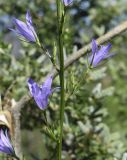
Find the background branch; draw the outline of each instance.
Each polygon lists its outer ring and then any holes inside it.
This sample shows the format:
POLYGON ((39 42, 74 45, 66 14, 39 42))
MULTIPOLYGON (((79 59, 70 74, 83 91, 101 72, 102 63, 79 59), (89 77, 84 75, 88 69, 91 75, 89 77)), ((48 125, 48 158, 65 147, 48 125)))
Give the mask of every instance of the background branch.
MULTIPOLYGON (((15 106, 11 109, 14 117, 14 121, 15 125, 13 126, 15 126, 14 131, 15 135, 14 136, 14 145, 15 143, 16 154, 20 157, 22 157, 21 146, 21 138, 20 121, 20 113, 21 109, 25 106, 24 105, 32 98, 30 97, 26 95, 27 96, 23 96, 19 101, 20 102, 17 102, 15 106)), ((113 38, 126 30, 127 30, 127 21, 124 22, 113 29, 97 39, 96 42, 97 40, 98 45, 100 45, 107 41, 108 41, 112 38, 113 38)), ((66 62, 64 64, 65 69, 67 69, 67 68, 81 57, 85 55, 86 53, 91 51, 91 41, 89 44, 77 51, 68 57, 66 62)), ((58 73, 57 72, 55 69, 49 74, 53 74, 54 78, 56 77, 58 73)))
MULTIPOLYGON (((110 31, 105 34, 97 39, 96 40, 98 45, 100 45, 104 43, 105 42, 106 42, 115 37, 118 36, 118 35, 126 30, 127 30, 127 21, 124 21, 124 22, 114 28, 110 31)), ((66 70, 67 68, 81 57, 83 56, 88 52, 90 52, 92 48, 91 43, 91 41, 89 44, 83 47, 74 53, 70 55, 67 59, 67 60, 64 65, 65 67, 66 70)), ((54 77, 58 75, 56 74, 58 74, 56 70, 54 69, 52 73, 53 73, 54 77)))
MULTIPOLYGON (((113 38, 117 36, 123 32, 127 30, 127 21, 124 21, 124 22, 114 28, 102 36, 97 39, 96 40, 98 45, 104 44, 103 43, 108 41, 113 38)), ((74 53, 70 55, 67 59, 67 60, 64 64, 65 69, 67 69, 67 68, 81 57, 85 55, 86 53, 91 51, 92 47, 91 49, 91 41, 89 44, 83 47, 74 53)), ((18 103, 13 110, 20 110, 25 104, 26 103, 30 100, 30 97, 26 96, 22 97, 18 103)), ((58 74, 56 70, 54 69, 50 74, 51 76, 51 73, 54 77, 54 79, 57 75, 58 74)))

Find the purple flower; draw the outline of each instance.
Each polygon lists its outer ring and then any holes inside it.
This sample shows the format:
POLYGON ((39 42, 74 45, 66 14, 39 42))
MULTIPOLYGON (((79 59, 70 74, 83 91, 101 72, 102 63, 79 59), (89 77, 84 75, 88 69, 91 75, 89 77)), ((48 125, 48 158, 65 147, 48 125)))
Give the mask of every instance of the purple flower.
POLYGON ((29 11, 27 11, 26 16, 26 23, 25 23, 22 21, 15 18, 14 18, 13 22, 16 27, 16 29, 9 29, 11 30, 21 37, 21 38, 25 38, 28 42, 36 42, 37 40, 37 35, 35 31, 32 23, 32 19, 29 11))
POLYGON ((52 81, 53 77, 51 76, 47 78, 45 82, 44 82, 42 86, 40 86, 30 78, 29 77, 27 84, 28 82, 28 86, 31 94, 38 106, 41 110, 45 109, 47 107, 48 103, 48 98, 52 93, 51 84, 52 86, 52 81))
POLYGON ((109 54, 109 50, 111 49, 111 45, 109 42, 107 46, 101 46, 99 50, 97 44, 95 40, 92 40, 92 54, 89 58, 89 62, 91 66, 96 67, 99 63, 100 65, 100 62, 108 58, 109 58, 115 54, 109 54))
POLYGON ((7 129, 3 130, 5 129, 0 129, 0 152, 2 152, 10 155, 15 157, 15 152, 13 147, 10 141, 9 134, 8 135, 8 130, 7 129))
POLYGON ((66 6, 70 5, 73 1, 74 0, 63 0, 64 5, 66 6))

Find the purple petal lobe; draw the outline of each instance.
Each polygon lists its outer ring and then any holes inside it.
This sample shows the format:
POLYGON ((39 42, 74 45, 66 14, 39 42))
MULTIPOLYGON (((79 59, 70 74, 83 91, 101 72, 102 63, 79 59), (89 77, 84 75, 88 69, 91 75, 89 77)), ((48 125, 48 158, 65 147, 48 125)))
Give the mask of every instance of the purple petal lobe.
POLYGON ((44 83, 43 82, 42 89, 45 88, 51 89, 52 81, 53 77, 51 76, 49 77, 48 77, 44 83))
POLYGON ((39 87, 38 84, 31 79, 29 78, 27 82, 28 84, 29 89, 32 96, 40 109, 42 109, 42 110, 46 108, 48 104, 48 99, 52 92, 51 85, 52 85, 52 81, 53 77, 51 76, 47 78, 45 82, 44 82, 42 86, 39 87))
POLYGON ((93 38, 92 43, 92 54, 94 54, 98 51, 98 47, 96 42, 93 38))
POLYGON ((112 45, 111 45, 109 42, 107 46, 101 46, 100 49, 101 50, 99 50, 95 40, 92 40, 92 54, 89 58, 89 64, 93 66, 94 67, 95 67, 105 59, 106 59, 114 55, 115 54, 109 54, 109 50, 110 50, 112 45))
POLYGON ((108 54, 108 53, 112 46, 109 42, 107 46, 101 46, 100 51, 97 53, 101 53, 101 55, 103 55, 108 54))
POLYGON ((35 82, 30 78, 29 77, 28 81, 27 81, 30 92, 33 97, 39 93, 40 89, 37 83, 35 82))
POLYGON ((36 42, 37 37, 36 33, 32 24, 32 19, 29 11, 27 11, 26 16, 26 23, 25 23, 22 21, 18 19, 14 18, 13 21, 14 24, 16 28, 16 30, 12 29, 11 30, 19 35, 23 37, 29 42, 36 42))
POLYGON ((111 53, 107 55, 106 54, 105 59, 107 59, 117 54, 113 53, 111 53))
POLYGON ((32 25, 32 19, 29 9, 26 14, 26 21, 27 25, 32 25))
POLYGON ((66 6, 70 5, 73 1, 74 0, 63 0, 64 5, 66 6))
POLYGON ((14 156, 15 156, 15 152, 11 143, 10 140, 7 128, 5 131, 2 129, 0 129, 0 151, 7 154, 14 156))

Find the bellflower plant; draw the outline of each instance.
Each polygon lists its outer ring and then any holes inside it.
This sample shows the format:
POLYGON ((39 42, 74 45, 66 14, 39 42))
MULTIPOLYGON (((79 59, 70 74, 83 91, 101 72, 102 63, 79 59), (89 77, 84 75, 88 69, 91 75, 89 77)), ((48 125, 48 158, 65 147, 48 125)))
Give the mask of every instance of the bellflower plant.
POLYGON ((65 6, 69 6, 73 1, 74 0, 63 0, 63 2, 65 6))
MULTIPOLYGON (((60 102, 59 113, 59 117, 56 124, 54 123, 50 123, 54 125, 52 126, 50 125, 47 120, 45 122, 44 130, 50 138, 54 140, 57 144, 56 146, 57 148, 57 154, 56 154, 58 157, 54 159, 62 160, 63 143, 63 139, 65 114, 66 96, 66 94, 68 99, 70 92, 72 96, 71 90, 74 89, 73 91, 78 88, 77 85, 78 81, 75 81, 75 76, 74 79, 74 85, 67 88, 65 79, 66 75, 65 76, 66 63, 64 57, 64 25, 66 18, 66 7, 67 7, 74 1, 72 0, 56 0, 57 10, 56 8, 57 14, 57 31, 58 29, 57 35, 58 33, 57 38, 58 42, 56 43, 57 45, 54 44, 53 50, 53 54, 51 56, 48 51, 40 42, 34 29, 31 16, 29 11, 27 11, 26 16, 26 24, 22 21, 15 18, 14 19, 14 24, 16 27, 16 29, 10 29, 21 37, 29 42, 38 44, 37 47, 40 47, 50 59, 59 76, 60 88, 60 102), (57 66, 57 55, 58 57, 58 65, 60 66, 57 66), (68 91, 69 95, 65 93, 68 91), (74 87, 75 85, 76 83, 76 88, 74 87), (68 90, 71 89, 70 91, 68 90)), ((48 101, 49 97, 53 92, 52 86, 53 76, 49 76, 42 85, 38 85, 35 81, 30 78, 27 81, 27 83, 30 93, 37 105, 41 110, 45 110, 46 109, 48 105, 48 101)), ((95 40, 92 40, 92 53, 88 59, 90 68, 95 67, 99 65, 102 61, 109 58, 115 54, 109 54, 109 50, 111 49, 111 45, 110 43, 105 46, 101 46, 98 50, 98 46, 95 40)), ((0 129, 0 151, 13 156, 14 157, 18 160, 19 160, 17 156, 16 158, 15 152, 10 142, 9 136, 8 134, 8 130, 4 130, 0 129)), ((89 70, 89 66, 86 71, 86 76, 89 70)), ((45 118, 46 120, 47 119, 46 114, 44 114, 45 118)), ((82 76, 83 78, 83 83, 84 81, 84 76, 82 76)), ((71 80, 71 78, 69 83, 70 85, 71 80)))
POLYGON ((109 50, 111 49, 111 45, 109 42, 108 45, 104 46, 102 45, 100 49, 99 50, 97 44, 95 40, 92 40, 92 54, 89 58, 89 62, 92 67, 96 67, 99 63, 100 65, 100 62, 104 60, 109 58, 115 54, 109 54, 109 50))
POLYGON ((2 152, 15 157, 15 152, 13 147, 10 141, 9 134, 8 136, 8 131, 6 128, 5 132, 3 129, 0 129, 0 152, 2 152))
POLYGON ((31 94, 38 106, 41 110, 43 110, 47 107, 48 103, 48 98, 52 93, 51 84, 52 86, 52 81, 53 77, 51 76, 47 78, 45 82, 44 82, 42 86, 40 86, 30 78, 29 77, 27 84, 28 82, 28 86, 31 94))
POLYGON ((22 21, 18 19, 14 18, 13 22, 16 27, 16 29, 9 29, 11 30, 21 37, 21 38, 25 38, 28 42, 32 42, 34 43, 38 40, 37 35, 33 26, 32 19, 32 18, 29 11, 27 11, 26 16, 26 23, 25 23, 22 21))

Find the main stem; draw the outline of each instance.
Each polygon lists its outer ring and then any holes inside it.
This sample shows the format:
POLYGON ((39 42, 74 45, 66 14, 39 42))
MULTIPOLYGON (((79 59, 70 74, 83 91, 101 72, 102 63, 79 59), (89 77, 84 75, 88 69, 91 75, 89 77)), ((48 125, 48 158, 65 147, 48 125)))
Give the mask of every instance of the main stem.
POLYGON ((61 160, 62 152, 62 145, 63 129, 64 113, 64 108, 65 104, 64 99, 64 62, 63 47, 62 29, 64 27, 60 24, 62 24, 61 19, 61 14, 60 7, 61 3, 60 0, 57 0, 57 11, 58 27, 58 42, 59 54, 60 70, 59 74, 60 80, 60 85, 61 89, 60 96, 60 133, 58 145, 58 160, 61 160))

